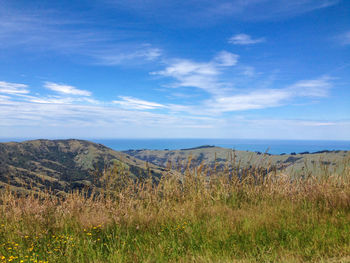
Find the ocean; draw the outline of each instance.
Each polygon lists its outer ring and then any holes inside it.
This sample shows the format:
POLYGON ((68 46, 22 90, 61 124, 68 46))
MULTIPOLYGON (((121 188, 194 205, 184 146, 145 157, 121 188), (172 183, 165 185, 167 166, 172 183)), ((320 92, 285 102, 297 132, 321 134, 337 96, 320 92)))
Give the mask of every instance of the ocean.
MULTIPOLYGON (((273 154, 291 153, 312 152, 327 150, 350 150, 350 141, 300 140, 268 140, 246 139, 90 139, 87 140, 102 144, 114 150, 121 151, 133 149, 135 150, 140 149, 156 149, 161 150, 168 149, 170 150, 191 148, 206 145, 213 145, 237 150, 266 152, 273 154)), ((0 138, 0 142, 18 141, 18 142, 26 140, 24 139, 13 139, 15 138, 8 139, 0 138)))
POLYGON ((204 145, 213 145, 237 150, 266 152, 273 154, 311 152, 327 150, 350 150, 350 141, 327 141, 305 140, 266 140, 244 139, 92 139, 92 141, 99 143, 118 151, 133 149, 155 149, 162 150, 167 149, 171 150, 178 149, 183 149, 196 147, 204 145))

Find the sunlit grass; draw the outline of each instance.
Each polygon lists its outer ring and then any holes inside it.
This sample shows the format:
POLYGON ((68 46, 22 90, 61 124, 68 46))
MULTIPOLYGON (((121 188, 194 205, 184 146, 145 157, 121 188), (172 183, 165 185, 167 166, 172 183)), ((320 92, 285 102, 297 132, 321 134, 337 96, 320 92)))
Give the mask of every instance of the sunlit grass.
POLYGON ((58 198, 47 193, 40 196, 17 196, 8 191, 1 194, 0 201, 0 262, 303 262, 307 261, 320 262, 350 262, 350 172, 348 164, 341 174, 334 175, 329 174, 296 179, 275 171, 267 175, 258 169, 252 169, 239 173, 239 169, 221 169, 199 166, 194 168, 187 164, 183 166, 182 172, 171 171, 157 183, 151 180, 136 181, 127 177, 126 171, 121 168, 109 170, 101 177, 98 185, 107 190, 96 189, 89 193, 85 192, 67 194, 64 198, 58 198))

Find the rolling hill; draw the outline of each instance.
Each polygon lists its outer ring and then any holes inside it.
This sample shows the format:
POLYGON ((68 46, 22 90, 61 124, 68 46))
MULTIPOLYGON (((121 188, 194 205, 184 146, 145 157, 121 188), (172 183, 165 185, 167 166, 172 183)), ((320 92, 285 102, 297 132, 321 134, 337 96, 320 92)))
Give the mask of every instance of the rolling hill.
POLYGON ((207 145, 194 148, 177 150, 130 150, 123 152, 134 157, 162 167, 168 167, 176 168, 182 165, 183 167, 190 158, 192 166, 200 165, 201 163, 217 167, 234 166, 248 169, 251 167, 277 168, 279 170, 284 170, 288 175, 301 174, 299 173, 316 175, 326 172, 324 171, 340 173, 344 168, 349 166, 349 162, 350 156, 348 151, 322 151, 314 153, 285 154, 281 155, 272 155, 267 153, 244 151, 240 151, 207 145))
POLYGON ((311 174, 315 175, 329 173, 341 173, 349 164, 349 152, 343 151, 326 151, 315 153, 311 153, 283 155, 272 155, 258 152, 236 151, 225 148, 210 146, 202 146, 190 149, 174 150, 131 150, 123 152, 115 151, 103 145, 83 140, 69 139, 71 140, 36 140, 21 142, 0 143, 0 190, 8 187, 14 191, 22 193, 35 192, 50 189, 57 193, 86 188, 92 185, 98 186, 98 181, 104 170, 114 165, 123 168, 131 178, 142 178, 147 177, 158 178, 170 170, 183 170, 187 165, 189 159, 191 159, 190 166, 204 164, 217 169, 228 167, 238 167, 242 169, 249 169, 253 167, 263 167, 267 169, 274 169, 283 170, 289 175, 299 174, 306 175, 311 174))
POLYGON ((137 177, 143 177, 150 175, 156 177, 160 177, 165 169, 150 165, 143 161, 132 157, 124 153, 115 151, 102 145, 87 141, 70 139, 72 140, 35 140, 18 143, 16 142, 0 143, 0 188, 4 189, 7 186, 18 192, 36 191, 50 189, 56 192, 63 191, 67 192, 73 189, 85 187, 91 185, 104 169, 114 164, 123 165, 129 172, 130 176, 137 177))

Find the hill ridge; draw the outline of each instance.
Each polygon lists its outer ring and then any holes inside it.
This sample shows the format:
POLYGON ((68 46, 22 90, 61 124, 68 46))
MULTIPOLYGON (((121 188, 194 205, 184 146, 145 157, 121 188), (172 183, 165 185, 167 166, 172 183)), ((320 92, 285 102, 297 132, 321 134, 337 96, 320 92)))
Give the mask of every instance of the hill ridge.
POLYGON ((0 143, 0 188, 11 187, 16 187, 23 190, 36 191, 45 190, 50 188, 56 191, 62 191, 66 192, 78 188, 90 187, 98 173, 102 173, 102 171, 116 162, 126 167, 132 177, 144 177, 150 175, 156 177, 160 177, 164 171, 164 169, 132 157, 124 153, 115 151, 103 145, 85 140, 74 139, 60 140, 56 140, 39 139, 20 142, 16 142, 0 143))

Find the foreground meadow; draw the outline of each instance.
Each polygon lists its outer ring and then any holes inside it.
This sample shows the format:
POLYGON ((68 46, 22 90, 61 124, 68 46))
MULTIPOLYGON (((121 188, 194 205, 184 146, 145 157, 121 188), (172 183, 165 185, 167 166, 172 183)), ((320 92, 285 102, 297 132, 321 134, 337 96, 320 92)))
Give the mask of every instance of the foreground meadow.
POLYGON ((156 182, 151 178, 140 181, 128 177, 125 169, 117 166, 107 171, 99 178, 98 187, 68 194, 62 197, 53 196, 48 193, 37 195, 17 196, 9 191, 2 191, 0 198, 0 262, 350 262, 350 168, 348 160, 341 173, 334 175, 325 169, 323 174, 315 175, 305 173, 299 177, 291 178, 283 173, 271 170, 267 175, 265 169, 252 168, 248 170, 224 167, 194 167, 187 165, 177 172, 171 172, 156 182))

